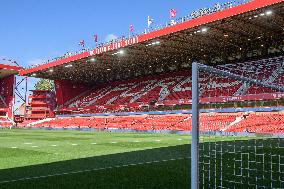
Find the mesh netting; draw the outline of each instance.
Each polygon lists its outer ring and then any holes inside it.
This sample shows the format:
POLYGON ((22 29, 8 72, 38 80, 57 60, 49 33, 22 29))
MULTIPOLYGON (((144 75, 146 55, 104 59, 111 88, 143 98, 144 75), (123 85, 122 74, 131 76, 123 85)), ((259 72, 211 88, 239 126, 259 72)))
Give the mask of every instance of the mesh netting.
POLYGON ((283 84, 283 60, 279 59, 269 59, 265 60, 224 66, 219 66, 220 73, 208 70, 199 72, 200 102, 200 113, 199 117, 200 123, 199 130, 200 136, 199 153, 199 176, 200 188, 284 188, 284 111, 283 96, 284 92, 281 88, 283 84), (222 70, 239 75, 240 79, 233 78, 222 72, 222 70))

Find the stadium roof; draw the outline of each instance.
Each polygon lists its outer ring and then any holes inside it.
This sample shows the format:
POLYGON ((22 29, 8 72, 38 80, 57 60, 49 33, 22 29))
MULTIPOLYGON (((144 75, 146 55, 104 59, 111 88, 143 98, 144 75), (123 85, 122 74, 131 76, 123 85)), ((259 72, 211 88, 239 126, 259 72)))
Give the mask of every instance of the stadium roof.
POLYGON ((233 58, 232 54, 240 57, 248 52, 257 49, 267 49, 273 45, 283 45, 284 7, 284 0, 255 0, 244 4, 190 20, 188 20, 154 31, 117 42, 112 43, 98 48, 75 55, 64 58, 42 65, 25 70, 20 71, 21 75, 52 79, 63 79, 92 84, 107 82, 177 70, 187 69, 193 60, 205 63, 223 63, 227 62, 233 58))

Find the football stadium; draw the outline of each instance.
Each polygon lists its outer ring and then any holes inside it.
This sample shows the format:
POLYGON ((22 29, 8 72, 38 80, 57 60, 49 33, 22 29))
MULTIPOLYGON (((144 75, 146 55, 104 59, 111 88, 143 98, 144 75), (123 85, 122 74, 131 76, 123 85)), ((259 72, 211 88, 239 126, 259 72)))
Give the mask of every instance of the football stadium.
POLYGON ((15 62, 9 61, 0 65, 0 189, 60 188, 136 188, 146 189, 167 188, 177 189, 190 188, 223 188, 239 188, 277 189, 284 188, 284 0, 242 0, 214 4, 212 8, 200 9, 187 16, 177 18, 175 10, 170 10, 172 21, 156 28, 150 27, 152 19, 148 18, 149 27, 141 33, 132 32, 134 26, 130 27, 131 34, 73 53, 69 53, 29 68, 23 68, 15 62), (18 95, 16 76, 41 78, 54 81, 54 90, 33 90, 31 95, 25 98, 24 114, 20 116, 14 113, 15 95, 18 95))

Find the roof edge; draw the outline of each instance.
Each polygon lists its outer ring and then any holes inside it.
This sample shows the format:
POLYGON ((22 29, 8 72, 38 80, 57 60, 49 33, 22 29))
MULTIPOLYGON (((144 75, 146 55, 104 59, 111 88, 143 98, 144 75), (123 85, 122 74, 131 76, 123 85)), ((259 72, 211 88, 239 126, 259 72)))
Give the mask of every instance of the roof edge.
POLYGON ((4 69, 17 70, 18 71, 23 70, 23 68, 18 66, 13 66, 4 64, 0 64, 0 69, 4 69))
POLYGON ((190 28, 197 27, 209 23, 247 12, 268 6, 280 3, 284 0, 253 0, 253 1, 243 4, 227 9, 207 15, 190 20, 157 30, 144 34, 133 37, 129 39, 124 40, 107 45, 88 51, 65 58, 44 64, 39 66, 24 70, 20 70, 20 75, 26 75, 35 72, 47 69, 67 63, 73 61, 85 58, 91 56, 96 55, 115 50, 143 42, 163 36, 180 31, 190 28))

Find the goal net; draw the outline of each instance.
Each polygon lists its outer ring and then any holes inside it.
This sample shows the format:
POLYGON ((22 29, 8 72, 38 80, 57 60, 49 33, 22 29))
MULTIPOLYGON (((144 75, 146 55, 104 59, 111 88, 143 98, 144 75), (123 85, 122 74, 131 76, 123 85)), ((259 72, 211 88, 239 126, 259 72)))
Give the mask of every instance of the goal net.
MULTIPOLYGON (((192 117, 196 116, 199 120, 192 124, 193 141, 194 146, 194 131, 198 129, 197 138, 198 159, 198 166, 194 168, 194 162, 192 168, 198 171, 198 181, 191 182, 198 182, 199 188, 284 188, 284 107, 283 68, 284 64, 282 59, 268 59, 263 60, 223 66, 211 67, 196 63, 197 71, 197 76, 198 101, 199 114, 194 111, 194 103, 197 99, 194 99, 194 82, 193 85, 193 112, 192 117)), ((193 68, 193 77, 197 77, 196 76, 193 68)), ((195 154, 192 154, 193 159, 195 154)))

